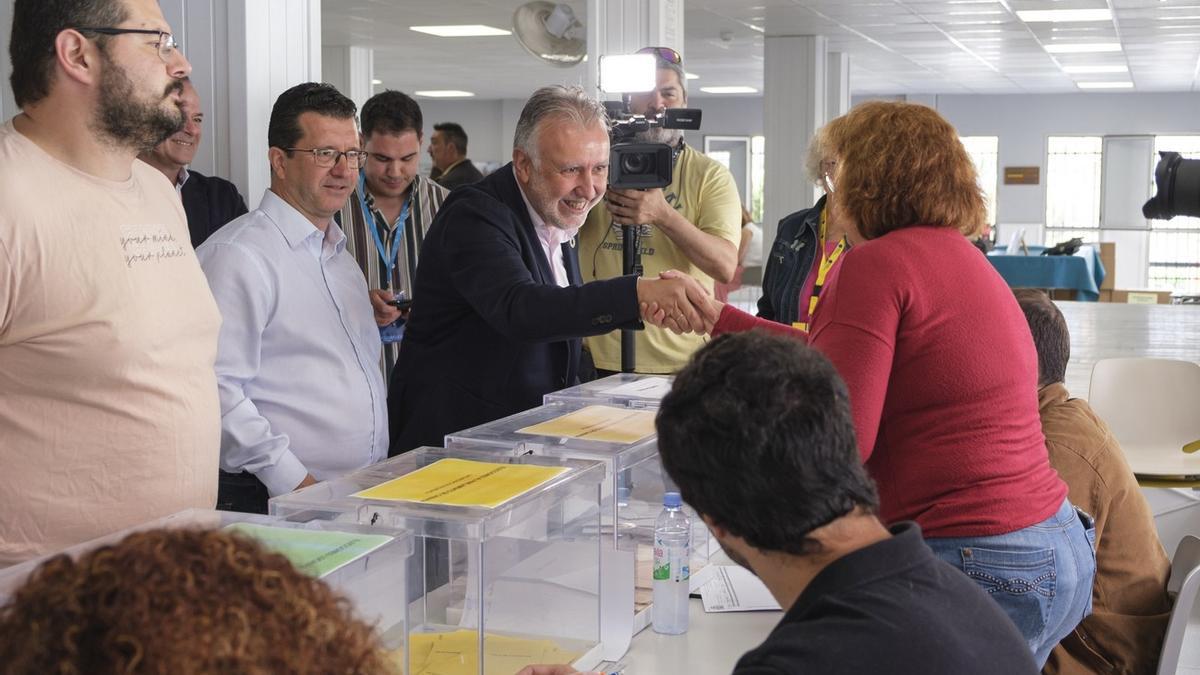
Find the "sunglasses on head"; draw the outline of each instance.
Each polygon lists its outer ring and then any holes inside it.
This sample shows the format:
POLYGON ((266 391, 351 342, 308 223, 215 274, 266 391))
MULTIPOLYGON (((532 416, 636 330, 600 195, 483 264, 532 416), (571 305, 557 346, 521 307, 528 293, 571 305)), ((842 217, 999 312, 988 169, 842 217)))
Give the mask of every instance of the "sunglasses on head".
POLYGON ((668 63, 676 65, 682 65, 682 58, 680 54, 673 49, 666 47, 645 47, 635 52, 638 54, 653 54, 659 59, 668 63))

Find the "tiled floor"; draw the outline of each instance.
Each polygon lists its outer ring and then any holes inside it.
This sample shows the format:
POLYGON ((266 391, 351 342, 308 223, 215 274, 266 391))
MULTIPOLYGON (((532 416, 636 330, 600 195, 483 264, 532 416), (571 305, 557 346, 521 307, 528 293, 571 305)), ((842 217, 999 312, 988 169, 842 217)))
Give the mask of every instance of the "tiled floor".
POLYGON ((1119 357, 1155 357, 1200 361, 1200 305, 1146 305, 1106 303, 1071 302, 1059 301, 1058 305, 1066 318, 1071 334, 1072 353, 1067 372, 1067 387, 1073 396, 1086 398, 1092 368, 1099 359, 1119 357))

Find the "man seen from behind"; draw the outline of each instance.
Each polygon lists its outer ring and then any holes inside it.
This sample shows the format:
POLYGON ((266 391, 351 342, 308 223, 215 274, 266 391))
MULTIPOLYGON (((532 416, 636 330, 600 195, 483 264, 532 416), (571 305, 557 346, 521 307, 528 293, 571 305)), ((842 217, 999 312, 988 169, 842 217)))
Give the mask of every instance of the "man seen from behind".
POLYGON ((1070 334, 1063 314, 1045 293, 1034 289, 1016 289, 1014 293, 1028 323, 1038 355, 1039 385, 1039 411, 1051 464, 1068 485, 1070 502, 1095 518, 1096 571, 1092 613, 1052 650, 1043 673, 1079 674, 1100 672, 1155 673, 1172 604, 1165 587, 1172 567, 1157 536, 1152 513, 1116 439, 1084 399, 1072 398, 1063 383, 1070 354, 1070 334))

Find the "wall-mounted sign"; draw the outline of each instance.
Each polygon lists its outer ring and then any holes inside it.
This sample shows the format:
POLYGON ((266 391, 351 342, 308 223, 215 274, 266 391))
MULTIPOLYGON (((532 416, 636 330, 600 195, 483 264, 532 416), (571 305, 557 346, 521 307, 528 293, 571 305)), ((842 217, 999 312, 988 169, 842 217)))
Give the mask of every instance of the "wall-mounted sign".
POLYGON ((1039 182, 1039 166, 1031 166, 1029 167, 1004 167, 1004 184, 1009 185, 1037 185, 1039 182))

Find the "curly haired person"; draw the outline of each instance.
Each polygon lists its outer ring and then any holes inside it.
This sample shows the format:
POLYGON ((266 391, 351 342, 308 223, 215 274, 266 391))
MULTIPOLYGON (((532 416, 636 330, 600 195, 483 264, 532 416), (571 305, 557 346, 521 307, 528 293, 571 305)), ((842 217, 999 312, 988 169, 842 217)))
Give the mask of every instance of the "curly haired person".
POLYGON ((348 603, 323 583, 296 570, 287 559, 246 538, 218 531, 186 530, 155 530, 131 534, 120 542, 90 551, 76 560, 62 554, 43 563, 0 611, 0 670, 7 674, 58 673, 122 674, 269 673, 370 675, 400 672, 386 658, 371 627, 352 617, 348 603))

